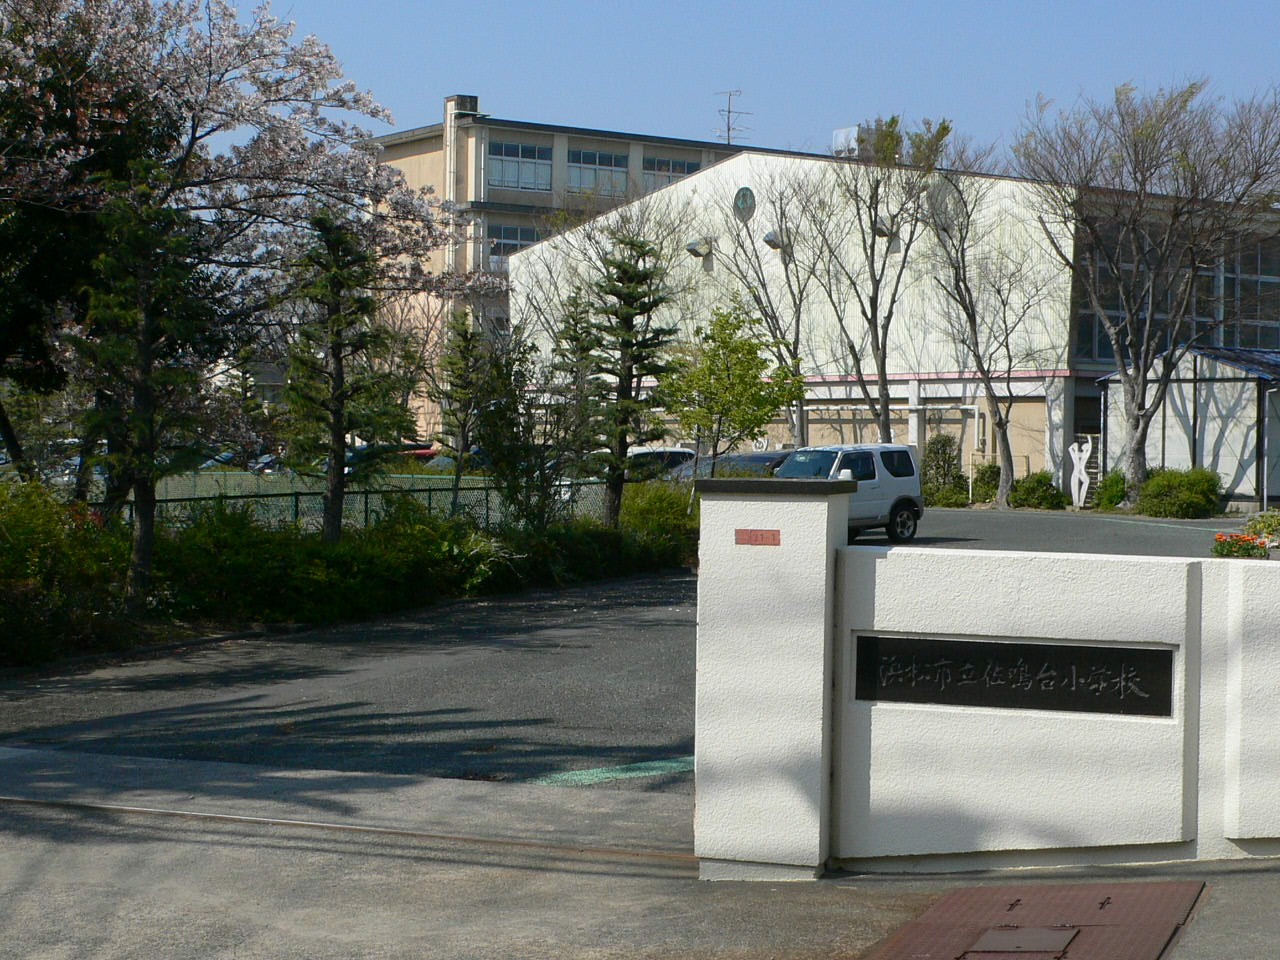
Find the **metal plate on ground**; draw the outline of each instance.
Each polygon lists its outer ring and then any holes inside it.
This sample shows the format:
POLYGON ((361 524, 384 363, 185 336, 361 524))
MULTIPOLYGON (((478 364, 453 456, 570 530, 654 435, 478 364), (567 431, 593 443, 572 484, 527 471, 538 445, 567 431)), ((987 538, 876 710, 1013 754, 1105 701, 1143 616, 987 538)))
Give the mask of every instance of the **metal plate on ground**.
POLYGON ((963 888, 944 895, 923 916, 894 932, 868 960, 1159 960, 1188 918, 1205 885, 1197 881, 1080 884, 1046 884, 963 888), (1007 942, 994 931, 1055 929, 1073 934, 1065 942, 1033 939, 1039 934, 1022 936, 1027 949, 1010 949, 1007 942))
POLYGON ((1079 932, 1077 927, 1027 927, 1011 926, 991 928, 972 944, 967 953, 981 952, 1026 954, 1039 952, 1050 953, 1062 953, 1079 932))

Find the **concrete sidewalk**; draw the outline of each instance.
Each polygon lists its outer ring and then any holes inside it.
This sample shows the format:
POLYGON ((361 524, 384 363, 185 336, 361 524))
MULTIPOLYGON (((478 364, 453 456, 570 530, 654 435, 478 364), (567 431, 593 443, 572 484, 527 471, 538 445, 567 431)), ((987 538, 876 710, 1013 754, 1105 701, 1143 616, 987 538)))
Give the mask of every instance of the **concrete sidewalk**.
POLYGON ((950 876, 837 877, 812 884, 700 883, 691 854, 692 802, 688 796, 322 771, 279 770, 239 764, 138 759, 49 750, 0 749, 0 815, 0 957, 522 958, 856 958, 947 889, 978 884, 1175 878, 1207 880, 1211 889, 1172 956, 1176 960, 1260 960, 1276 956, 1280 935, 1280 872, 1274 862, 950 876))

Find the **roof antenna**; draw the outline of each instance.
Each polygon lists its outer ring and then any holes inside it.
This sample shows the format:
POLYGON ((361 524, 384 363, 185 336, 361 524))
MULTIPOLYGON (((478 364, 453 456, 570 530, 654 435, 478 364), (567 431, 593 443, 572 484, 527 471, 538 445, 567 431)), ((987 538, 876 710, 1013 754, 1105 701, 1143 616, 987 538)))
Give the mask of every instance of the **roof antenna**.
POLYGON ((743 91, 738 89, 715 92, 717 96, 725 96, 727 100, 725 108, 721 108, 717 111, 724 120, 724 127, 717 135, 718 139, 722 139, 726 144, 733 144, 735 134, 750 132, 752 128, 740 125, 737 121, 737 117, 754 115, 750 112, 741 111, 733 109, 733 99, 742 95, 743 91))

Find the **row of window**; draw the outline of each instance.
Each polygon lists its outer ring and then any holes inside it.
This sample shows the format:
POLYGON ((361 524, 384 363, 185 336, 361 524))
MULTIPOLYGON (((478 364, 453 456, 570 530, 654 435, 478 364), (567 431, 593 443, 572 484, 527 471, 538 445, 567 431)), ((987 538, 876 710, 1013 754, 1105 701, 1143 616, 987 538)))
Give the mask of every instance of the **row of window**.
MULTIPOLYGON (((1190 339, 1193 334, 1200 336, 1198 342, 1204 345, 1249 348, 1280 349, 1280 322, 1256 322, 1236 321, 1219 324, 1215 321, 1199 321, 1183 323, 1184 339, 1190 339)), ((1095 315, 1081 314, 1078 318, 1075 348, 1075 357, 1088 360, 1114 361, 1115 353, 1105 328, 1095 315)))
POLYGON ((568 150, 568 163, 573 164, 580 164, 600 167, 626 169, 628 165, 628 156, 624 154, 615 154, 597 151, 577 150, 568 150))
MULTIPOLYGON (((551 191, 552 148, 548 146, 490 140, 488 150, 487 181, 489 186, 507 189, 551 191)), ((613 197, 625 196, 628 190, 628 155, 601 151, 574 149, 568 151, 567 189, 571 192, 594 194, 613 197)), ((643 157, 644 192, 649 192, 700 169, 701 162, 657 157, 643 157)))

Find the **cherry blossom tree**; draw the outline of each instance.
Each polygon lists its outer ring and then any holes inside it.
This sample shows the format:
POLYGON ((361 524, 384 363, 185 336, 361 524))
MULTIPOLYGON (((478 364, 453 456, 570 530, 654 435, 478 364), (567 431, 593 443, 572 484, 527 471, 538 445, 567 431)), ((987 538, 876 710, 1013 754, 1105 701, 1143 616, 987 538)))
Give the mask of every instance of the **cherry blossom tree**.
MULTIPOLYGON (((81 358, 90 368, 106 354, 92 347, 104 317, 117 316, 111 298, 127 290, 130 311, 143 320, 171 313, 233 329, 217 341, 231 346, 287 293, 290 271, 310 242, 307 225, 320 210, 346 211, 357 225, 365 248, 378 251, 378 285, 403 292, 465 287, 467 278, 432 278, 423 267, 428 254, 453 236, 454 217, 426 190, 410 189, 397 169, 381 163, 364 122, 391 119, 369 94, 345 79, 331 51, 312 35, 300 39, 264 5, 243 16, 222 0, 0 0, 0 216, 9 242, 0 247, 0 270, 31 269, 37 254, 22 249, 24 230, 52 210, 48 244, 74 237, 84 250, 59 278, 30 299, 18 336, 0 338, 0 377, 33 360, 49 365, 59 330, 73 327, 81 358), (177 279, 165 289, 148 285, 147 273, 200 278, 201 299, 216 289, 216 308, 194 311, 177 279), (111 256, 111 238, 142 232, 156 257, 175 257, 172 264, 111 256), (132 210, 141 218, 133 227, 123 222, 132 210)), ((155 484, 169 462, 159 417, 152 428, 123 430, 108 438, 113 462, 127 463, 135 501, 135 538, 150 536, 155 484)), ((128 330, 154 329, 143 322, 113 327, 112 364, 130 366, 132 383, 170 375, 145 337, 126 344, 128 330)), ((121 423, 121 412, 105 409, 93 418, 101 424, 121 423)), ((135 565, 149 562, 149 545, 135 544, 135 565)), ((164 394, 165 402, 182 406, 191 390, 164 394)), ((133 570, 129 583, 146 586, 147 570, 133 570)))

